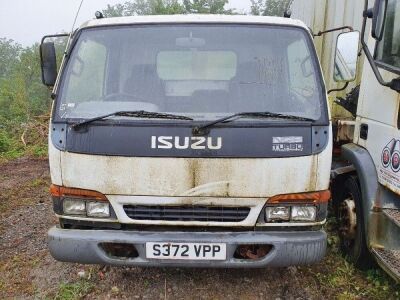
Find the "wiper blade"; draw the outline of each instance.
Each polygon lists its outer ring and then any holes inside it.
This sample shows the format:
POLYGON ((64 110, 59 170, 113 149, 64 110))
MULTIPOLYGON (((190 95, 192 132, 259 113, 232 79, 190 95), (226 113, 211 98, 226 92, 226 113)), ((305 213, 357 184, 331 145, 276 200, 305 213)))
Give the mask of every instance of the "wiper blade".
POLYGON ((117 116, 125 117, 144 118, 170 119, 181 120, 186 120, 190 121, 194 119, 191 118, 186 116, 171 114, 164 113, 152 112, 142 110, 140 111, 121 111, 108 114, 89 119, 72 125, 73 128, 76 129, 89 124, 96 121, 108 118, 108 117, 117 116))
POLYGON ((291 115, 269 112, 241 112, 212 121, 204 125, 193 128, 193 134, 200 134, 204 133, 205 130, 217 124, 232 121, 236 118, 270 118, 285 119, 303 121, 307 121, 311 122, 315 121, 314 119, 303 117, 291 115))

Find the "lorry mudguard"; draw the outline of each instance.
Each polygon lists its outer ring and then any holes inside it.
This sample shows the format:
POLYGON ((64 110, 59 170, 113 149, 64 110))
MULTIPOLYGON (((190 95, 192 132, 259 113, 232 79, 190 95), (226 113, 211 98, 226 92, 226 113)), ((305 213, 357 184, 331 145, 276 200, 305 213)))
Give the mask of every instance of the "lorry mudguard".
POLYGON ((378 189, 378 181, 376 169, 375 165, 369 153, 366 149, 359 146, 353 143, 349 143, 342 146, 342 156, 353 165, 357 173, 358 178, 362 195, 362 206, 363 214, 365 222, 365 231, 366 240, 369 241, 369 222, 376 197, 378 189))

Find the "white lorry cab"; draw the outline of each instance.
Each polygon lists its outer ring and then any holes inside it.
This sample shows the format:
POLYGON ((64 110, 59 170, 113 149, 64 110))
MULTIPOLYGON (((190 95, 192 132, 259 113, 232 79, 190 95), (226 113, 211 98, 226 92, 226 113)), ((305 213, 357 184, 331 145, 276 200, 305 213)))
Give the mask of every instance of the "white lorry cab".
MULTIPOLYGON (((339 100, 340 105, 346 108, 354 117, 352 122, 338 118, 337 123, 338 132, 353 132, 353 134, 338 134, 336 140, 338 145, 343 144, 334 157, 332 187, 333 202, 340 228, 339 233, 342 251, 360 268, 368 268, 374 260, 390 275, 400 283, 400 95, 400 0, 377 0, 372 4, 365 0, 364 11, 358 15, 363 16, 361 32, 361 46, 366 58, 361 75, 361 85, 345 98, 339 100), (365 29, 371 24, 371 33, 365 29), (372 17, 372 23, 367 19, 372 17), (345 128, 353 127, 350 131, 345 128)), ((357 48, 359 44, 358 36, 353 33, 343 33, 338 40, 337 53, 351 53, 350 47, 357 48)), ((337 81, 351 81, 356 78, 342 73, 340 77, 336 72, 334 76, 337 81)), ((349 59, 345 64, 355 73, 357 59, 349 59)))
POLYGON ((341 249, 349 260, 361 269, 368 269, 376 262, 390 275, 400 283, 400 76, 400 0, 372 0, 321 1, 295 0, 291 8, 295 17, 303 19, 315 34, 314 41, 318 46, 324 72, 331 88, 336 86, 343 87, 331 91, 344 91, 348 86, 353 89, 346 95, 336 94, 336 99, 332 99, 333 155, 332 171, 331 176, 332 206, 337 218, 337 226, 341 249), (306 4, 310 5, 307 10, 303 9, 306 4), (332 47, 336 38, 336 47, 332 47), (335 61, 334 67, 330 62, 335 61))
POLYGON ((309 29, 300 21, 284 18, 243 16, 176 15, 114 18, 99 18, 86 22, 72 34, 60 70, 57 75, 54 43, 45 38, 41 46, 43 80, 46 85, 53 86, 53 104, 49 140, 49 156, 52 185, 50 190, 59 224, 48 232, 50 253, 59 261, 99 264, 148 266, 253 267, 311 264, 322 260, 326 249, 326 234, 322 228, 326 220, 332 155, 332 135, 324 80, 309 29))

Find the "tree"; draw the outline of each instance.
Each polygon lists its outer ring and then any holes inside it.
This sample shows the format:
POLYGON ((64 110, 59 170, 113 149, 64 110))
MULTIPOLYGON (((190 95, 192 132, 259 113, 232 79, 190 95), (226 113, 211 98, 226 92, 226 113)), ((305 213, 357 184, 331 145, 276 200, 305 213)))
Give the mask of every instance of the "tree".
POLYGON ((292 2, 292 0, 251 0, 251 14, 255 15, 272 16, 283 16, 284 12, 288 9, 289 9, 292 2))
POLYGON ((157 15, 176 14, 180 14, 185 13, 183 5, 177 0, 135 0, 131 1, 128 1, 123 4, 119 4, 112 6, 108 5, 107 9, 103 10, 104 16, 109 17, 123 16, 144 15, 157 15))
POLYGON ((263 13, 265 10, 265 0, 251 0, 251 14, 254 15, 263 15, 263 13))
POLYGON ((231 9, 225 9, 225 5, 228 4, 229 0, 183 0, 183 2, 185 9, 186 13, 205 14, 233 14, 233 10, 231 9))
POLYGON ((102 10, 102 12, 105 17, 113 17, 124 16, 124 14, 125 8, 123 4, 117 4, 112 6, 108 4, 106 9, 102 10))
POLYGON ((178 0, 131 0, 133 1, 128 1, 123 4, 109 5, 102 11, 105 17, 127 16, 140 15, 159 15, 182 14, 194 13, 215 14, 231 14, 235 12, 230 9, 225 9, 225 5, 230 1, 226 0, 183 0, 183 2, 178 0))
POLYGON ((1 60, 0 67, 1 71, 0 80, 0 159, 6 152, 8 157, 19 155, 30 149, 36 153, 39 148, 42 154, 45 153, 46 129, 47 125, 43 122, 38 122, 37 116, 41 115, 48 114, 50 107, 50 92, 41 82, 41 77, 39 53, 39 45, 36 44, 30 47, 23 48, 18 44, 10 40, 0 39, 0 54, 1 60))
POLYGON ((19 44, 14 43, 14 41, 9 39, 4 38, 0 38, 0 78, 9 75, 14 66, 18 63, 18 59, 20 52, 22 48, 19 44))

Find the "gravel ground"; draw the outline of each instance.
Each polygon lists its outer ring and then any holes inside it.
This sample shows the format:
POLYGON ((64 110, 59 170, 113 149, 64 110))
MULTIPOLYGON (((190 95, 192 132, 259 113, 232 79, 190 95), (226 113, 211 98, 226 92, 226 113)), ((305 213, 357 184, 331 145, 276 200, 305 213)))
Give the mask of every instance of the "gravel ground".
POLYGON ((41 298, 52 299, 224 299, 400 299, 399 287, 378 269, 365 272, 357 271, 339 255, 337 249, 337 240, 334 234, 329 237, 330 246, 327 257, 319 264, 308 267, 292 267, 280 269, 232 270, 210 269, 189 269, 123 268, 99 266, 87 266, 57 262, 48 254, 46 242, 46 231, 53 225, 57 223, 48 194, 48 189, 50 182, 47 160, 41 159, 24 158, 0 164, 0 299, 16 298, 21 299, 41 298))

